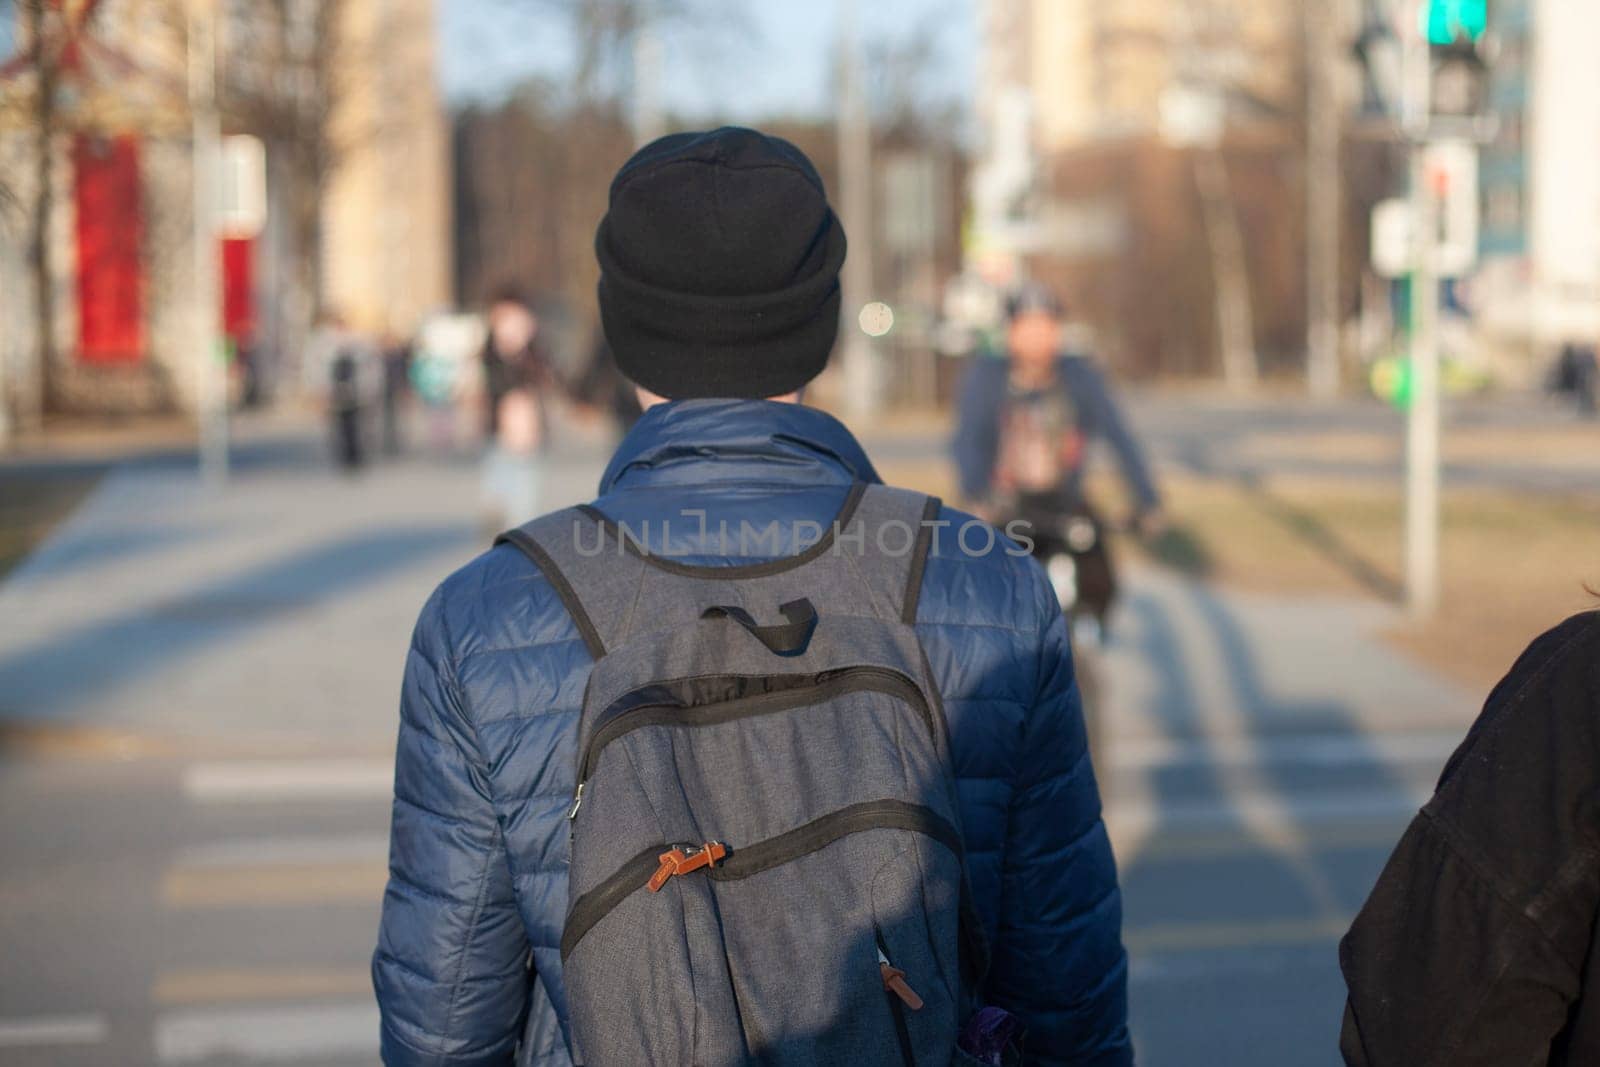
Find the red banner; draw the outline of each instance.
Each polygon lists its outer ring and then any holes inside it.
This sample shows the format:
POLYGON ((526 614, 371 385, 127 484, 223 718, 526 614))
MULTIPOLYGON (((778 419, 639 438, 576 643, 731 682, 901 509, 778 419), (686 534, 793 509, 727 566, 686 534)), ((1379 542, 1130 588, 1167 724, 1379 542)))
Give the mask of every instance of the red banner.
POLYGON ((254 238, 222 238, 221 244, 222 288, 222 325, 225 336, 241 348, 251 343, 255 327, 254 278, 254 238))
POLYGON ((73 146, 75 188, 79 323, 79 359, 90 364, 125 364, 141 362, 145 354, 143 238, 144 219, 137 139, 130 135, 102 138, 78 135, 73 146))

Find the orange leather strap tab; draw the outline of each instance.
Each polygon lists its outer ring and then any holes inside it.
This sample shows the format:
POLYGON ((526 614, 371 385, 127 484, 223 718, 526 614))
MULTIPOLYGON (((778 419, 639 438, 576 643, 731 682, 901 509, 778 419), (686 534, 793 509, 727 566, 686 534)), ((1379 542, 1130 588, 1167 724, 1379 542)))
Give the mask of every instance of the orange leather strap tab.
POLYGON ((905 972, 884 962, 879 965, 884 988, 895 995, 910 1009, 914 1011, 920 1010, 924 1003, 922 999, 904 980, 905 972))
POLYGON ((650 892, 658 892, 670 878, 704 868, 712 867, 727 856, 726 846, 719 842, 712 841, 687 849, 676 847, 658 856, 660 865, 647 883, 650 892))

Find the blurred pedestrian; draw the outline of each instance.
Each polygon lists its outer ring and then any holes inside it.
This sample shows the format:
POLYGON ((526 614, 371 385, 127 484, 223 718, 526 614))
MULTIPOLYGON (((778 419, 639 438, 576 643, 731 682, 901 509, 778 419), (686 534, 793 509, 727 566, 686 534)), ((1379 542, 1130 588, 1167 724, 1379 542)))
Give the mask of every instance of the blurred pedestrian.
POLYGON ((481 356, 484 389, 487 448, 483 474, 483 496, 496 529, 524 521, 537 514, 542 454, 549 442, 547 395, 555 383, 550 366, 539 340, 539 322, 527 298, 516 288, 507 286, 496 292, 487 312, 487 334, 481 356))
POLYGON ((617 174, 597 239, 601 317, 622 372, 638 384, 645 412, 613 457, 594 508, 572 508, 526 525, 445 581, 422 610, 405 673, 389 881, 373 970, 388 1065, 545 1064, 1001 1064, 1020 1029, 1039 1064, 1131 1065, 1119 888, 1085 744, 1067 633, 1045 578, 987 525, 923 495, 887 488, 845 426, 800 402, 837 340, 846 239, 813 165, 794 145, 747 129, 666 136, 640 150, 617 174))
POLYGON ((336 463, 347 472, 357 472, 366 462, 370 418, 382 395, 384 375, 381 358, 370 340, 349 328, 337 310, 329 309, 323 315, 308 341, 302 368, 303 385, 329 419, 329 432, 336 463))
POLYGON ((1600 612, 1580 615, 1534 641, 1488 698, 1484 709, 1444 768, 1433 795, 1403 836, 1339 950, 1348 993, 1340 1048, 1349 1067, 1503 1067, 1510 1064, 1573 1067, 1600 1064, 1600 691, 1600 612))
POLYGON ((424 320, 414 342, 409 371, 409 387, 420 402, 428 447, 438 456, 456 456, 463 433, 462 425, 470 421, 470 438, 476 444, 480 434, 478 416, 481 403, 481 358, 486 330, 480 315, 457 314, 432 316, 424 320))
POLYGON ((1557 361, 1555 376, 1555 388, 1558 393, 1569 395, 1575 402, 1579 413, 1592 417, 1600 413, 1600 367, 1594 346, 1572 342, 1563 345, 1557 361))
POLYGON ((383 378, 381 432, 382 448, 385 455, 391 457, 399 456, 403 449, 403 418, 410 389, 409 380, 413 349, 411 342, 392 334, 385 337, 382 347, 383 378))

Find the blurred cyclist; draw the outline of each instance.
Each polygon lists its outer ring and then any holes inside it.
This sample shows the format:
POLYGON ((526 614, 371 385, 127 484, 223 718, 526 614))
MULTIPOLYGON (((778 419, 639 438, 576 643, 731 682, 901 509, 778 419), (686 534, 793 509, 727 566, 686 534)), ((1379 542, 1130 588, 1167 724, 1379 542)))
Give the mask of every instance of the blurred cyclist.
POLYGON ((982 353, 974 358, 961 387, 954 451, 961 491, 969 509, 997 524, 1020 518, 1030 524, 1036 557, 1069 550, 1077 559, 1077 594, 1090 613, 1102 623, 1115 593, 1115 580, 1097 516, 1082 492, 1088 444, 1096 437, 1105 439, 1114 451, 1135 506, 1129 525, 1142 536, 1158 533, 1162 525, 1160 498, 1148 466, 1097 364, 1085 354, 1064 351, 1062 306, 1048 289, 1030 283, 1014 291, 1006 303, 1005 359, 982 353))

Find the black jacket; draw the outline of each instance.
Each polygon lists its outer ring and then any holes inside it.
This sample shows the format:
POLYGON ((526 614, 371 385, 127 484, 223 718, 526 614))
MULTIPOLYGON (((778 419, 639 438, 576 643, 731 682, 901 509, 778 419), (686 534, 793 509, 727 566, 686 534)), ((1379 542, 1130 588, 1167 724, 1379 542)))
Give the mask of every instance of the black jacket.
POLYGON ((1600 612, 1576 617, 1536 640, 1489 698, 1486 707, 1444 769, 1435 794, 1409 827, 1341 947, 1341 964, 1349 991, 1341 1042, 1345 1061, 1354 1067, 1600 1065, 1600 954, 1595 919, 1600 903, 1600 612))

